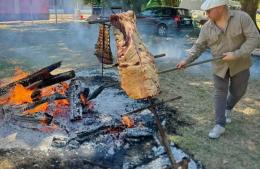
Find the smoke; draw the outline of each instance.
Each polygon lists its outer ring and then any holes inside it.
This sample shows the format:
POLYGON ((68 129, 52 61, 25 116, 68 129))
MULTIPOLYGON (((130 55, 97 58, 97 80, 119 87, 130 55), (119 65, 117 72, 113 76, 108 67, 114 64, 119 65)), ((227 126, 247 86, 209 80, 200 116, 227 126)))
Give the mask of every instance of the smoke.
POLYGON ((20 67, 26 71, 30 71, 37 70, 48 65, 61 60, 63 61, 62 67, 70 69, 86 68, 95 65, 100 66, 94 54, 94 49, 97 38, 98 26, 96 25, 89 25, 85 23, 73 22, 69 23, 47 24, 40 24, 26 25, 22 24, 9 25, 4 29, 0 29, 0 44, 1 48, 0 53, 0 63, 1 69, 0 78, 6 77, 12 75, 14 72, 15 67, 20 67))

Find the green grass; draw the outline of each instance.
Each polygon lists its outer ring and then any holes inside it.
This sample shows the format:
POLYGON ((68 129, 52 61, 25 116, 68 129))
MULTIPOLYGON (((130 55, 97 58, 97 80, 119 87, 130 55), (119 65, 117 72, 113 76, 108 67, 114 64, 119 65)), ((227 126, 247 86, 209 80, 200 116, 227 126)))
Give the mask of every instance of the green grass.
POLYGON ((247 95, 242 99, 236 107, 231 124, 226 126, 226 132, 220 139, 212 140, 208 138, 208 132, 214 125, 213 100, 213 85, 211 80, 207 77, 191 75, 184 72, 176 72, 161 76, 161 83, 162 93, 164 93, 164 97, 169 97, 175 95, 180 95, 184 98, 181 100, 171 104, 177 108, 180 115, 191 121, 192 125, 188 126, 180 126, 178 129, 178 135, 170 135, 170 139, 189 153, 194 155, 194 158, 201 161, 208 169, 260 169, 260 123, 260 97, 258 93, 260 90, 260 80, 251 80, 249 86, 247 95))

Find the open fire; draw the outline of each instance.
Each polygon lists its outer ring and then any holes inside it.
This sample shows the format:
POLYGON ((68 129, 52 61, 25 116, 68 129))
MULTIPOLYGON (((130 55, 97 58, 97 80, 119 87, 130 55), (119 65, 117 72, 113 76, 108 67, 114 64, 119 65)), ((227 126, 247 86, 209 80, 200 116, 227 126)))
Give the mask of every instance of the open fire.
MULTIPOLYGON (((50 142, 53 151, 60 151, 75 150, 84 152, 85 159, 98 168, 151 168, 156 167, 162 168, 169 167, 169 162, 163 149, 158 140, 160 140, 155 131, 154 119, 152 113, 145 107, 149 107, 147 100, 139 101, 129 99, 127 95, 119 88, 118 84, 117 75, 113 72, 107 76, 101 77, 92 72, 87 72, 88 76, 83 76, 75 77, 69 81, 56 83, 50 86, 35 90, 24 86, 20 84, 15 85, 7 94, 1 97, 2 107, 4 114, 5 125, 18 126, 23 130, 37 129, 40 133, 51 132, 53 136, 50 142), (136 154, 133 159, 131 154, 136 154), (142 162, 147 160, 147 164, 142 162), (111 162, 116 161, 117 163, 111 162)), ((185 154, 180 152, 172 145, 172 151, 180 155, 175 158, 179 161, 184 157, 189 157, 185 154)), ((165 115, 163 112, 159 114, 162 121, 165 115)), ((195 162, 191 161, 188 166, 195 166, 195 162)), ((19 78, 25 78, 27 75, 19 78)))

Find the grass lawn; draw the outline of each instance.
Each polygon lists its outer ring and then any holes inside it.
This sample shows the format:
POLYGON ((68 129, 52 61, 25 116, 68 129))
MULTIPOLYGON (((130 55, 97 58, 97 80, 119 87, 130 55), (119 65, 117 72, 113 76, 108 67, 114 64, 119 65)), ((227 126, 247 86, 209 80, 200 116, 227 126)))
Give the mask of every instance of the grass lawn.
POLYGON ((173 72, 161 76, 161 85, 163 97, 172 97, 178 95, 182 95, 182 99, 171 104, 178 109, 179 115, 181 119, 185 119, 191 125, 179 127, 177 130, 177 134, 169 134, 171 139, 181 147, 194 156, 194 158, 200 160, 204 164, 207 169, 260 169, 260 122, 260 81, 251 79, 250 82, 247 93, 235 108, 232 119, 232 123, 226 126, 226 132, 219 140, 213 140, 208 138, 208 132, 214 125, 213 100, 213 84, 210 78, 211 76, 206 77, 205 75, 195 76, 185 72, 173 72))

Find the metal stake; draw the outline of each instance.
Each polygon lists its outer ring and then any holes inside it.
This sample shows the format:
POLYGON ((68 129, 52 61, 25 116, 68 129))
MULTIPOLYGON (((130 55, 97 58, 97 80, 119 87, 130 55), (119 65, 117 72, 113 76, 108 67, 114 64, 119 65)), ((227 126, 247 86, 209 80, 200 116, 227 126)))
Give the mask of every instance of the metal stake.
MULTIPOLYGON (((161 136, 161 141, 167 154, 171 164, 171 168, 174 169, 175 165, 176 167, 176 162, 173 156, 172 152, 170 148, 169 143, 166 136, 165 132, 162 126, 158 115, 155 108, 153 107, 152 107, 149 109, 154 115, 155 121, 158 128, 159 132, 161 136)), ((152 106, 153 103, 153 102, 151 98, 149 98, 149 101, 152 106)))
POLYGON ((103 61, 104 62, 105 45, 105 41, 104 43, 105 39, 105 23, 102 23, 103 31, 103 35, 102 40, 103 38, 102 43, 102 60, 101 58, 102 62, 101 65, 102 63, 102 68, 101 66, 102 69, 102 73, 101 78, 103 79, 104 65, 103 61))

